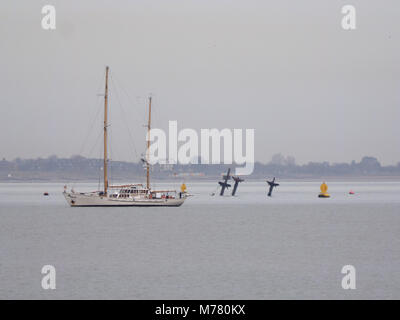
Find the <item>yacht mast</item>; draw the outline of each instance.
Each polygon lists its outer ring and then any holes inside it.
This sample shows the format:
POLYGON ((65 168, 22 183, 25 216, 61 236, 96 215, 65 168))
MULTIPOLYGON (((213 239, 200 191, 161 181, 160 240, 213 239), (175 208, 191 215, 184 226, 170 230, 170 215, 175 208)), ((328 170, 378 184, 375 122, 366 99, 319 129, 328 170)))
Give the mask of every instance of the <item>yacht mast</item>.
POLYGON ((108 127, 107 120, 108 99, 108 80, 109 68, 110 67, 106 66, 105 86, 104 103, 104 163, 103 167, 104 175, 104 194, 107 195, 108 183, 107 168, 108 164, 107 153, 107 125, 108 127))
POLYGON ((146 163, 147 177, 147 189, 150 189, 150 158, 149 152, 150 144, 150 139, 151 121, 151 108, 152 98, 150 95, 149 100, 149 111, 148 124, 147 129, 148 127, 147 142, 146 163))

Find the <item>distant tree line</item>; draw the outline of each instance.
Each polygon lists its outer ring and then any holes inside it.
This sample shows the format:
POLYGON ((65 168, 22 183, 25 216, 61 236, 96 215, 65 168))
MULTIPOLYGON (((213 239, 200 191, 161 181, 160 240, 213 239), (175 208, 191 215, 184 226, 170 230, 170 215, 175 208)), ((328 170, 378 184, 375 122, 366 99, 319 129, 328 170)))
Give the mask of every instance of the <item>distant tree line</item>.
MULTIPOLYGON (((353 161, 348 163, 311 162, 301 165, 297 165, 294 157, 275 154, 269 163, 265 164, 258 162, 254 163, 254 171, 250 178, 256 179, 274 176, 281 178, 331 177, 336 176, 400 176, 400 161, 397 165, 389 166, 382 166, 376 157, 364 156, 360 162, 353 161)), ((29 159, 17 158, 11 161, 4 159, 0 161, 0 181, 29 180, 60 180, 64 181, 73 180, 93 180, 102 179, 102 173, 103 159, 86 158, 81 156, 73 156, 69 158, 59 158, 55 155, 47 158, 29 159)), ((169 179, 173 177, 180 178, 184 177, 196 179, 217 178, 230 167, 234 169, 235 165, 222 165, 190 164, 188 165, 154 165, 151 169, 153 177, 157 179, 169 179)), ((119 180, 135 179, 144 177, 144 167, 142 162, 110 161, 109 166, 110 177, 119 180)))

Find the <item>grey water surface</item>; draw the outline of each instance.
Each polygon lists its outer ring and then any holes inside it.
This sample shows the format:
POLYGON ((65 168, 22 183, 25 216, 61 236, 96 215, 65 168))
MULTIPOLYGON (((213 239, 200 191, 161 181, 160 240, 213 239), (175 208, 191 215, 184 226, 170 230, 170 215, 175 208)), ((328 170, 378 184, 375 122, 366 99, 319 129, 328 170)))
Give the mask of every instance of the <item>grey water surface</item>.
MULTIPOLYGON (((266 198, 266 184, 261 182, 245 182, 240 185, 237 197, 209 196, 217 188, 214 182, 187 183, 188 189, 194 195, 180 208, 69 208, 62 195, 63 184, 57 183, 0 183, 0 299, 251 299, 400 299, 400 182, 328 182, 331 199, 318 199, 319 182, 284 182, 275 190, 272 198, 266 198), (53 265, 56 269, 56 290, 44 290, 41 286, 42 277, 41 270, 44 265, 53 265), (341 285, 344 276, 341 272, 343 265, 353 265, 356 269, 356 290, 344 290, 341 285), (355 191, 354 195, 348 195, 350 189, 355 191), (42 196, 45 191, 50 193, 48 197, 42 196)), ((95 184, 84 183, 75 185, 75 191, 97 189, 95 184)))

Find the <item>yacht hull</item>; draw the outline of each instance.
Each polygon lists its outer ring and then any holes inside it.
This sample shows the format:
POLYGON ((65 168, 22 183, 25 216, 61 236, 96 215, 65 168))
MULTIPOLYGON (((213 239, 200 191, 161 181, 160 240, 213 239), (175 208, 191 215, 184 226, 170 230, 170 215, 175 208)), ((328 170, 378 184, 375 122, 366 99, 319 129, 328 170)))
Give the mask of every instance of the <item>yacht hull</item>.
POLYGON ((105 196, 101 196, 97 194, 91 194, 73 193, 63 192, 64 196, 66 200, 71 207, 151 207, 177 207, 181 206, 184 202, 186 198, 174 199, 131 199, 133 198, 124 199, 110 198, 105 196))

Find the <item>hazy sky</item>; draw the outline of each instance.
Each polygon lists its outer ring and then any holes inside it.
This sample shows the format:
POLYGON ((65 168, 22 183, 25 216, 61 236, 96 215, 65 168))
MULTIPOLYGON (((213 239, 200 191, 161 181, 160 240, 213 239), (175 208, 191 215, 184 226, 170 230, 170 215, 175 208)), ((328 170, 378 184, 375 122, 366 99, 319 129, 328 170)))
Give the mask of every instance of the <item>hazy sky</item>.
POLYGON ((112 144, 112 158, 116 160, 136 160, 131 135, 138 154, 144 150, 145 97, 151 92, 154 97, 154 127, 166 128, 169 120, 178 120, 178 128, 255 128, 255 160, 267 162, 275 152, 294 156, 299 163, 314 161, 346 162, 360 159, 365 155, 377 156, 384 164, 397 163, 400 159, 400 2, 371 0, 347 1, 325 0, 282 1, 182 0, 111 1, 1 0, 0 5, 0 136, 0 158, 66 156, 80 153, 86 156, 100 157, 101 148, 99 137, 101 132, 102 100, 104 67, 109 64, 113 77, 110 100, 112 144), (46 4, 55 5, 57 12, 57 30, 47 32, 41 28, 41 7, 46 4), (346 31, 341 28, 341 7, 346 4, 355 5, 357 12, 357 30, 346 31))

